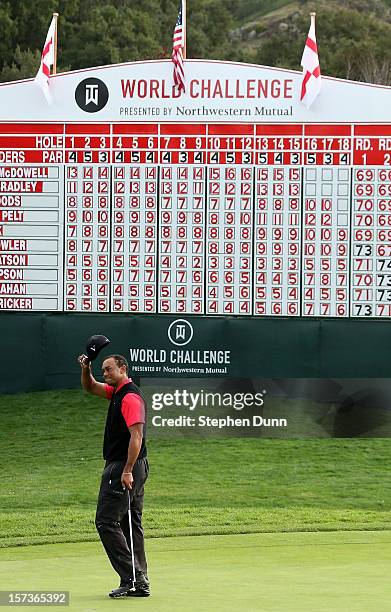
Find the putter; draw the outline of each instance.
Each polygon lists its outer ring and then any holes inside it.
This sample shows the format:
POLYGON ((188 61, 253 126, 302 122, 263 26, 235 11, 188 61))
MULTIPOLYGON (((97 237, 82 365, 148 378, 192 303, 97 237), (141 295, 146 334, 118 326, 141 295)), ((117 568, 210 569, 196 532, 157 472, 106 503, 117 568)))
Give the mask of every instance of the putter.
POLYGON ((128 489, 128 508, 129 530, 130 534, 131 552, 132 559, 133 577, 133 589, 131 589, 135 591, 136 589, 135 582, 136 584, 135 568, 134 555, 134 551, 133 536, 132 532, 131 511, 130 492, 128 489))

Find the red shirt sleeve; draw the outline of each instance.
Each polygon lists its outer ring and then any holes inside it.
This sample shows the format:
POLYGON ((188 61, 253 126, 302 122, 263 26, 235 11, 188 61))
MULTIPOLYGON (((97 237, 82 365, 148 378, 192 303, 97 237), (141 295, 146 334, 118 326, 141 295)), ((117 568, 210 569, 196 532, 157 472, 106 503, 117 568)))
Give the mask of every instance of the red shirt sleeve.
POLYGON ((112 396, 114 392, 114 387, 107 384, 105 384, 106 399, 111 400, 112 396))
POLYGON ((145 412, 144 403, 141 397, 134 393, 129 393, 123 398, 122 403, 121 410, 127 426, 130 427, 137 423, 145 423, 145 412))

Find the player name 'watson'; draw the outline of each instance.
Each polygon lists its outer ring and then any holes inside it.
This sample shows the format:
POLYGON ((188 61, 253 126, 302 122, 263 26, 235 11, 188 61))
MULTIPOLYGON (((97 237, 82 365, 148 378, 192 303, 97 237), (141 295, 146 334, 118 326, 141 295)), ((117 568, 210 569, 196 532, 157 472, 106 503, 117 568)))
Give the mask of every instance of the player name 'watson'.
MULTIPOLYGON (((191 79, 187 86, 187 94, 190 98, 199 99, 293 99, 293 79, 277 79, 250 79, 246 80, 232 79, 191 79)), ((121 79, 122 98, 155 99, 162 99, 179 98, 181 94, 169 81, 155 79, 121 79)))

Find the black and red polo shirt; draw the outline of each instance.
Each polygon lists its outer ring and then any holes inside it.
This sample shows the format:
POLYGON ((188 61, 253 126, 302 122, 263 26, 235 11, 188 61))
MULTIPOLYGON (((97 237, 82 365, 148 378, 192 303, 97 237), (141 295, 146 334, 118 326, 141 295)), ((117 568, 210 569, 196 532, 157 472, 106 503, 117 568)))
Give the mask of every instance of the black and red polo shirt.
POLYGON ((127 379, 117 388, 105 384, 106 395, 110 402, 108 410, 105 428, 103 450, 103 456, 106 461, 127 461, 129 443, 131 436, 130 432, 128 428, 137 423, 143 423, 143 439, 138 459, 146 457, 147 451, 145 443, 146 435, 146 404, 138 387, 134 385, 131 379, 127 379))

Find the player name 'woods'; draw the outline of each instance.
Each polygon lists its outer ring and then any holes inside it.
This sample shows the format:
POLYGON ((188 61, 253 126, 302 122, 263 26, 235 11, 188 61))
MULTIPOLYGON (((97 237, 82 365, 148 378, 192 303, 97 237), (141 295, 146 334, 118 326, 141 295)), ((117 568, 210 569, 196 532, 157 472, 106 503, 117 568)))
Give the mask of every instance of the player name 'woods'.
MULTIPOLYGON (((249 79, 245 81, 237 79, 192 79, 187 86, 188 97, 195 99, 269 99, 293 99, 293 79, 249 79)), ((162 99, 179 98, 181 94, 173 85, 165 80, 151 79, 121 79, 121 85, 123 98, 156 99, 162 99)))

